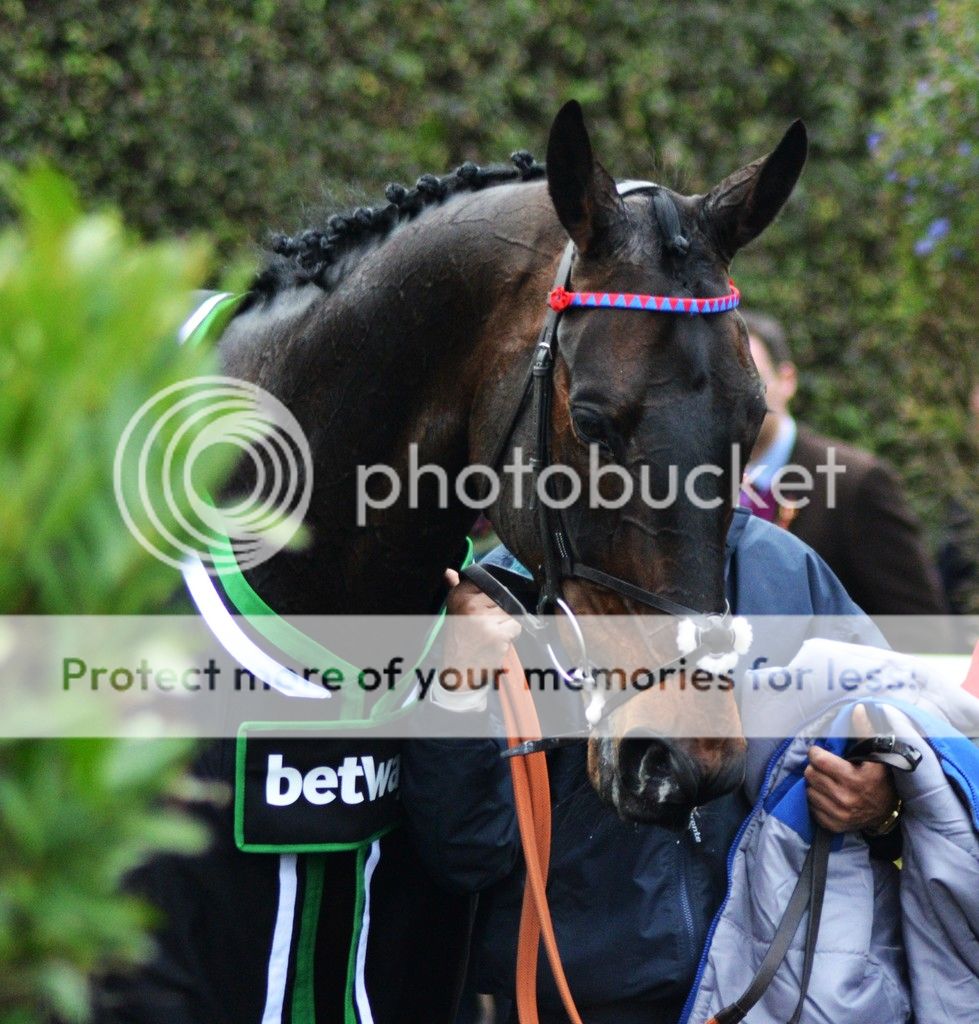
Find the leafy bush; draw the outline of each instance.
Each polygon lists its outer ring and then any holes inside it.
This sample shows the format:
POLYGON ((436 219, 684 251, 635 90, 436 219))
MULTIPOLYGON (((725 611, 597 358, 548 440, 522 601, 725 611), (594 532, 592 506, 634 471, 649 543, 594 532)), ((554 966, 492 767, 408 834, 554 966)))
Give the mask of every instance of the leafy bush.
POLYGON ((178 790, 189 746, 178 741, 62 740, 0 742, 0 1024, 40 1024, 49 1020, 80 1021, 87 1019, 89 977, 92 973, 133 964, 150 952, 147 930, 154 920, 145 904, 119 893, 123 875, 157 851, 196 852, 204 841, 203 830, 180 812, 159 808, 160 795, 178 790))
MULTIPOLYGON (((117 439, 134 408, 163 385, 211 366, 208 353, 183 351, 173 343, 174 329, 186 310, 189 289, 204 275, 206 251, 201 243, 140 244, 128 236, 114 215, 83 216, 68 182, 46 169, 17 175, 6 168, 3 178, 20 221, 0 234, 0 487, 0 609, 9 614, 146 612, 155 610, 179 583, 179 575, 144 551, 124 527, 113 499, 112 466, 117 439)), ((161 806, 162 798, 188 790, 182 772, 192 749, 187 742, 97 738, 0 742, 0 1024, 39 1024, 54 1018, 73 1021, 86 1018, 88 976, 94 971, 131 964, 148 952, 148 909, 119 893, 123 875, 156 851, 190 852, 200 849, 206 837, 185 815, 161 806)), ((6 664, 4 685, 16 685, 6 664)))
MULTIPOLYGON (((138 244, 128 237, 117 216, 107 213, 83 217, 70 185, 53 172, 41 169, 25 175, 9 174, 8 192, 22 212, 22 226, 0 233, 0 386, 5 394, 0 413, 0 606, 6 613, 125 614, 157 609, 180 582, 174 570, 152 558, 126 530, 115 503, 112 462, 126 423, 144 400, 174 381, 205 372, 214 365, 211 353, 181 349, 174 342, 177 327, 188 310, 191 289, 205 274, 207 252, 201 242, 138 244)), ((164 504, 153 493, 151 504, 161 510, 164 504)))
POLYGON ((957 319, 975 291, 976 195, 969 185, 976 161, 976 0, 894 0, 885 8, 868 0, 680 0, 671 4, 630 4, 615 0, 512 0, 499 4, 364 0, 285 0, 233 6, 210 0, 137 0, 125 5, 76 0, 45 6, 0 0, 0 149, 21 163, 40 152, 73 175, 88 200, 113 200, 131 223, 150 235, 207 228, 225 258, 238 260, 270 228, 293 229, 319 203, 345 205, 379 197, 384 184, 463 162, 499 160, 521 146, 541 153, 552 113, 570 95, 585 101, 602 156, 616 173, 652 176, 697 191, 772 145, 791 118, 802 115, 812 132, 811 159, 799 190, 777 224, 737 261, 745 302, 783 318, 803 374, 797 410, 821 429, 887 454, 904 474, 937 543, 944 528, 948 501, 974 486, 976 463, 963 396, 977 372, 957 319), (923 310, 918 299, 925 294, 944 297, 923 310))
MULTIPOLYGON (((970 398, 979 386, 979 354, 975 342, 976 295, 979 284, 979 204, 974 193, 979 166, 979 0, 941 0, 919 24, 922 46, 912 73, 867 141, 887 185, 886 210, 893 235, 891 250, 896 269, 890 318, 893 334, 881 346, 906 367, 904 391, 896 412, 904 431, 896 440, 901 463, 923 493, 930 494, 936 517, 957 516, 962 527, 959 541, 979 564, 979 415, 970 410, 970 398)), ((962 600, 979 613, 979 580, 973 593, 962 600)))

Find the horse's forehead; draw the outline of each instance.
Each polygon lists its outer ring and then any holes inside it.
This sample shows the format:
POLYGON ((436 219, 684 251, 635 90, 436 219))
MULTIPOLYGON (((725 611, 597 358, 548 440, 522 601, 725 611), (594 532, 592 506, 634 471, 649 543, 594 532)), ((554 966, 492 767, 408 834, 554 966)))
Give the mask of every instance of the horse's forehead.
POLYGON ((597 310, 588 314, 594 319, 583 328, 577 342, 570 350, 569 362, 574 383, 582 386, 603 379, 610 393, 623 403, 645 400, 650 388, 668 388, 672 392, 688 389, 697 390, 708 380, 726 391, 737 392, 748 383, 753 375, 753 365, 743 357, 738 324, 732 320, 710 322, 708 318, 632 311, 597 310))

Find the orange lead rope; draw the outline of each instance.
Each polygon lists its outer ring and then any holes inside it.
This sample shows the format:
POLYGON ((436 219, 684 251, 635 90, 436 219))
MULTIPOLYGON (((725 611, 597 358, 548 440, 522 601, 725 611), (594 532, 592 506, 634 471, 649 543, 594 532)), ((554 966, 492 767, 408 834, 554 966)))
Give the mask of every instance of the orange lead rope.
MULTIPOLYGON (((516 1000, 520 1024, 538 1024, 537 991, 537 972, 539 945, 542 938, 555 982, 571 1024, 583 1024, 576 1008, 561 964, 546 896, 551 834, 551 804, 546 756, 542 751, 510 758, 516 812, 526 867, 526 880, 522 903, 516 966, 516 1000)), ((523 668, 512 644, 504 657, 504 685, 501 692, 501 699, 508 736, 508 746, 513 747, 528 739, 540 739, 541 731, 532 696, 523 668)))

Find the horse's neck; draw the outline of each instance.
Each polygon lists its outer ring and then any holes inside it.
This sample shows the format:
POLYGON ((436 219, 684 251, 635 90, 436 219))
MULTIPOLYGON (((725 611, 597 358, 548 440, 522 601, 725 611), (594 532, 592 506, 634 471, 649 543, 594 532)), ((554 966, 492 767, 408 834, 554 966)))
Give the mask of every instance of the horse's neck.
POLYGON ((508 371, 533 341, 552 264, 560 250, 539 186, 527 185, 518 211, 501 190, 461 198, 409 225, 366 256, 334 292, 310 298, 283 296, 267 312, 243 316, 226 354, 229 371, 256 381, 286 402, 310 438, 315 470, 312 505, 306 519, 313 539, 308 551, 281 553, 251 574, 251 582, 276 610, 298 613, 415 613, 427 611, 439 595, 442 570, 458 559, 476 513, 454 498, 455 477, 471 458, 470 415, 479 379, 490 370, 508 371), (367 510, 367 524, 358 524, 359 492, 358 467, 389 466, 407 483, 409 447, 418 444, 418 464, 441 466, 449 482, 449 503, 442 505, 431 473, 421 491, 417 508, 408 507, 407 494, 388 510, 367 510), (277 322, 276 304, 286 312, 277 322))

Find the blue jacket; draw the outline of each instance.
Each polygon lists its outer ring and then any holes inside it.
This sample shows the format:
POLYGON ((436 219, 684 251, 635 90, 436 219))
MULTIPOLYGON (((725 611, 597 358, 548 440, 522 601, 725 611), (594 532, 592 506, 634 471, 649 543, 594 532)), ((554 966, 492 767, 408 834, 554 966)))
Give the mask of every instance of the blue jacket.
MULTIPOLYGON (((717 800, 698 810, 699 837, 688 830, 680 835, 655 826, 623 822, 598 799, 586 777, 584 744, 556 749, 548 755, 553 803, 552 857, 548 893, 559 946, 572 992, 587 1024, 628 1024, 677 1018, 693 979, 711 920, 725 895, 727 851, 749 806, 740 792, 717 800)), ((522 859, 507 766, 499 757, 502 740, 414 740, 404 753, 402 795, 422 858, 436 877, 452 888, 481 893, 472 953, 476 988, 507 1000, 514 992, 514 968, 523 878, 522 859)), ((832 623, 833 639, 878 643, 881 638, 819 556, 790 534, 738 509, 729 532, 727 550, 727 591, 732 610, 742 615, 847 616, 832 623)), ((542 957, 539 985, 542 1019, 565 1020, 546 962, 542 957)), ((799 618, 797 636, 782 636, 785 665, 809 634, 805 619, 799 618)), ((499 547, 486 560, 526 573, 509 552, 499 547)), ((762 744, 756 760, 767 762, 773 745, 762 744)))
MULTIPOLYGON (((902 800, 903 868, 867 855, 867 843, 859 833, 838 837, 831 848, 821 921, 803 1021, 872 1021, 876 1024, 902 1024, 912 1018, 919 1024, 973 1024, 979 1002, 979 794, 979 751, 966 737, 979 731, 979 699, 922 674, 923 666, 907 656, 819 640, 808 641, 788 668, 808 673, 794 738, 780 743, 762 777, 748 781, 759 797, 728 857, 728 894, 714 922, 682 1021, 686 1024, 707 1020, 745 991, 769 947, 812 840, 812 829, 803 774, 812 741, 842 755, 854 701, 876 706, 888 723, 887 729, 919 751, 923 759, 914 772, 894 772, 894 781, 902 800), (844 696, 830 683, 842 664, 862 682, 844 696)), ((753 1024, 777 1024, 788 1020, 799 997, 805 929, 800 928, 782 965, 749 1017, 753 1024)))

